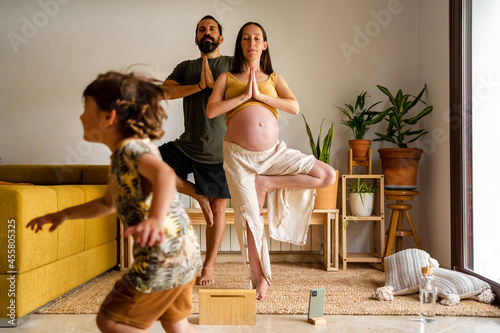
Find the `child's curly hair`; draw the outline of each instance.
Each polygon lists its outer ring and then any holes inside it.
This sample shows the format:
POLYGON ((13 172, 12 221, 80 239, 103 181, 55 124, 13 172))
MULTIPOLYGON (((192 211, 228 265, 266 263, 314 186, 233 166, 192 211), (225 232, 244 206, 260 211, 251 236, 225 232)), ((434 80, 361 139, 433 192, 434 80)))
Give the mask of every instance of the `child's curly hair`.
POLYGON ((119 130, 128 137, 137 135, 141 138, 160 139, 163 135, 162 123, 167 117, 165 111, 159 103, 166 98, 158 80, 138 76, 137 74, 132 73, 126 74, 114 71, 109 71, 100 75, 86 87, 83 93, 83 97, 93 97, 97 105, 101 110, 106 111, 116 110, 117 115, 119 119, 119 130))

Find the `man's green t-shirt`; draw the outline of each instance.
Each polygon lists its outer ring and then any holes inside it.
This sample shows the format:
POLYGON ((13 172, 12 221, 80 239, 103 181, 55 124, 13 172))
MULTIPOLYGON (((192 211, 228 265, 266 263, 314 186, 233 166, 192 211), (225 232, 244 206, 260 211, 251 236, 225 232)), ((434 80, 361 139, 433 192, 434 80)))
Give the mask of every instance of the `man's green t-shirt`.
MULTIPOLYGON (((206 114, 206 106, 213 89, 207 88, 199 92, 183 98, 184 120, 184 132, 178 139, 174 140, 174 144, 185 154, 192 159, 200 163, 213 164, 222 163, 222 144, 226 129, 225 120, 223 115, 209 120, 206 114)), ((167 79, 176 81, 181 85, 191 85, 199 83, 203 58, 193 60, 186 60, 177 65, 167 79)), ((231 67, 232 57, 228 56, 221 56, 213 59, 208 59, 209 66, 215 81, 221 73, 228 71, 231 67)))

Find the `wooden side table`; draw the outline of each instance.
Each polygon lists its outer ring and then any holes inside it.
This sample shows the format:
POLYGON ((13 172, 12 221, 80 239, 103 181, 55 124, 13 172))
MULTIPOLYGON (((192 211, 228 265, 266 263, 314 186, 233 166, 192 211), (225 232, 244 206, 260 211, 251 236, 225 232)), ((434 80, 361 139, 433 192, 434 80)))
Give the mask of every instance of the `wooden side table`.
POLYGON ((415 239, 418 249, 422 249, 420 242, 408 211, 412 208, 412 206, 403 202, 412 200, 414 196, 419 195, 419 191, 407 191, 409 190, 394 191, 386 190, 385 193, 387 200, 395 200, 397 204, 388 204, 387 208, 392 209, 392 213, 390 222, 389 233, 387 239, 386 246, 385 257, 389 256, 393 253, 394 243, 396 243, 396 252, 402 250, 402 241, 403 237, 411 236, 415 239), (403 219, 405 215, 411 230, 407 230, 403 229, 403 219))
MULTIPOLYGON (((339 209, 316 209, 312 211, 309 225, 323 225, 323 262, 327 271, 339 271, 339 209)), ((188 208, 186 211, 190 218, 192 225, 205 225, 206 223, 202 210, 198 208, 188 208)), ((226 208, 226 225, 234 225, 234 208, 226 208)), ((267 209, 263 210, 264 223, 267 224, 268 220, 267 209)))

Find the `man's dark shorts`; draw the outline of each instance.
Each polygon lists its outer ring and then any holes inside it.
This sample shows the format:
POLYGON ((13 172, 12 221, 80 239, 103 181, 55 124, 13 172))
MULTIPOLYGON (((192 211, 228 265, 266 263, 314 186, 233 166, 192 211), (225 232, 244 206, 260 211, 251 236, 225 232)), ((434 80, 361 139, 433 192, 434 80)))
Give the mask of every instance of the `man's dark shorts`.
POLYGON ((172 167, 178 176, 183 179, 187 179, 189 173, 193 173, 195 185, 195 192, 200 195, 217 198, 230 198, 229 192, 225 175, 223 168, 223 163, 215 164, 207 164, 194 161, 177 148, 173 142, 169 142, 160 146, 159 149, 163 159, 170 167, 172 167))

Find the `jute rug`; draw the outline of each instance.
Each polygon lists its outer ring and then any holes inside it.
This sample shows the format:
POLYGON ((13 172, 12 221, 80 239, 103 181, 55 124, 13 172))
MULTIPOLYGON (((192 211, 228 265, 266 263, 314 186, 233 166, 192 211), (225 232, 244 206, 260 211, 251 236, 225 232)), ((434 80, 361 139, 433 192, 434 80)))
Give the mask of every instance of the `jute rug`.
MULTIPOLYGON (((403 296, 397 296, 393 302, 387 302, 379 301, 372 298, 372 293, 376 288, 384 285, 385 281, 384 273, 368 264, 349 264, 348 269, 344 271, 332 272, 327 272, 318 264, 272 263, 273 280, 265 300, 257 302, 257 314, 306 314, 308 310, 309 293, 312 288, 326 288, 325 314, 334 315, 417 315, 419 311, 419 305, 418 294, 403 296)), ((117 280, 121 278, 123 272, 113 271, 95 279, 73 292, 63 297, 51 305, 41 309, 38 313, 51 314, 57 313, 76 314, 93 314, 98 312, 100 305, 117 280)), ((208 287, 194 286, 193 298, 194 306, 193 313, 198 313, 198 288, 229 289, 247 289, 248 283, 243 272, 243 263, 217 263, 215 269, 216 284, 208 287)), ((457 306, 443 306, 438 303, 437 314, 445 316, 467 316, 500 317, 500 307, 471 300, 462 300, 457 306)))

